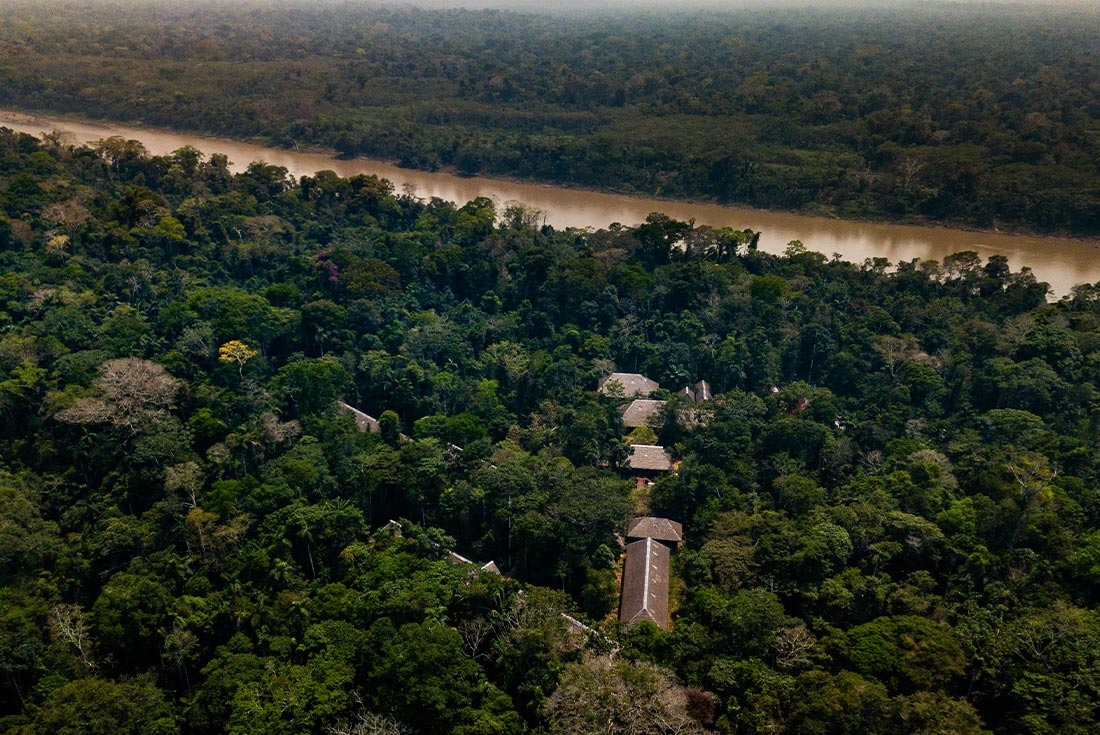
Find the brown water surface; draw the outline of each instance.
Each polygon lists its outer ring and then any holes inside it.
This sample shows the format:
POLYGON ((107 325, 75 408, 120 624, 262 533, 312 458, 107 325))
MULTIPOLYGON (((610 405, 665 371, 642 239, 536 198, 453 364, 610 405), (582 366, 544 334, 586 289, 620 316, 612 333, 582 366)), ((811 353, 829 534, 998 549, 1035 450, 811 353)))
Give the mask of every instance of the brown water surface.
POLYGON ((206 153, 225 153, 237 172, 255 160, 286 167, 295 178, 327 169, 342 175, 373 174, 390 179, 400 191, 407 186, 417 197, 438 197, 461 204, 481 195, 501 202, 520 201, 544 211, 547 222, 557 228, 574 227, 603 228, 615 222, 634 226, 655 210, 679 220, 694 220, 695 224, 761 231, 760 249, 781 254, 790 240, 801 240, 809 249, 854 262, 881 256, 894 263, 916 259, 938 261, 955 252, 972 249, 984 258, 997 254, 1006 256, 1014 271, 1028 265, 1039 279, 1050 283, 1055 297, 1065 295, 1075 284, 1100 281, 1100 243, 1057 238, 968 231, 937 227, 866 223, 737 207, 686 203, 492 179, 404 169, 386 163, 364 159, 341 160, 328 154, 293 151, 172 131, 76 121, 0 110, 0 126, 35 135, 56 130, 71 133, 79 143, 89 142, 116 135, 140 141, 153 155, 165 155, 188 144, 206 153))

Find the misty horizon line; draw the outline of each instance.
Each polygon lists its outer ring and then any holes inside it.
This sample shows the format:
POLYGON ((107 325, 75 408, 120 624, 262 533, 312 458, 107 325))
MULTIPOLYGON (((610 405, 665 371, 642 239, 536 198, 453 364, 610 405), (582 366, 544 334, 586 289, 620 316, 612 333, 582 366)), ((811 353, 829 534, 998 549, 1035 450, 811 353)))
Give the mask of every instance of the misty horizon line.
POLYGON ((780 10, 847 11, 868 9, 919 14, 923 11, 1035 11, 1046 12, 1090 10, 1100 12, 1100 5, 1094 0, 568 0, 548 4, 545 0, 0 0, 0 4, 34 6, 104 7, 117 9, 196 8, 243 10, 256 7, 291 8, 300 6, 319 9, 360 8, 394 9, 411 8, 426 10, 491 10, 514 11, 537 15, 579 15, 597 13, 637 11, 641 13, 682 12, 686 11, 731 12, 780 10))

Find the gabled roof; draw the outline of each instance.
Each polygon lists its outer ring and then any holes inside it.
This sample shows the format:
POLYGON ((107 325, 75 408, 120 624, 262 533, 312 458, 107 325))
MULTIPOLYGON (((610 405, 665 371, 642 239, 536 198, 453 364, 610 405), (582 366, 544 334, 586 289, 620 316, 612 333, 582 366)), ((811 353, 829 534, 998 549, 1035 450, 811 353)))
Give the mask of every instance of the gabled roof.
POLYGON ((643 540, 628 544, 623 573, 623 585, 620 609, 620 621, 629 626, 648 619, 662 629, 668 630, 669 570, 670 549, 649 537, 643 540))
POLYGON ((635 399, 623 410, 622 417, 624 426, 632 428, 647 425, 650 418, 658 413, 661 408, 665 405, 665 401, 646 399, 635 399))
POLYGON ((623 396, 630 398, 634 396, 646 397, 659 388, 659 384, 643 375, 635 373, 613 373, 599 380, 599 392, 608 395, 607 384, 614 380, 623 386, 623 396))
POLYGON ((694 393, 696 402, 710 401, 713 397, 709 383, 705 380, 701 380, 696 383, 694 393))
POLYGON ((374 418, 363 412, 342 401, 338 401, 337 405, 351 414, 355 421, 360 431, 367 432, 380 432, 379 422, 374 418))
POLYGON ((627 538, 651 538, 661 541, 666 541, 679 543, 683 540, 681 523, 666 518, 648 517, 635 517, 630 521, 627 532, 627 538))
MULTIPOLYGON (((446 553, 452 564, 460 566, 472 565, 476 565, 477 563, 449 549, 446 553)), ((502 574, 494 561, 490 561, 480 567, 480 571, 500 575, 502 574)))
POLYGON ((458 565, 471 565, 475 563, 473 561, 453 551, 449 550, 446 553, 453 564, 458 565))
POLYGON ((672 470, 672 458, 663 446, 647 445, 630 445, 631 452, 623 466, 634 470, 667 471, 672 470))
POLYGON ((694 402, 699 403, 711 400, 713 396, 709 383, 704 380, 700 380, 692 387, 685 386, 679 393, 684 395, 694 402))

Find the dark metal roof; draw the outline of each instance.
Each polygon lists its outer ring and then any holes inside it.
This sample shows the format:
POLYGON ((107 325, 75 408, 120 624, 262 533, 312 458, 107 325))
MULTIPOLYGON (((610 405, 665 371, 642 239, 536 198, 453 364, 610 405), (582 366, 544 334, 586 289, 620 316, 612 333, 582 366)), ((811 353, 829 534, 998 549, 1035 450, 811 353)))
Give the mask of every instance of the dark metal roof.
POLYGON ((648 538, 628 544, 623 573, 623 585, 620 609, 620 621, 629 626, 647 619, 666 631, 669 625, 668 617, 670 552, 669 548, 651 538, 648 538))
POLYGON ((652 538, 660 541, 683 542, 683 531, 681 523, 666 518, 648 517, 635 517, 630 521, 627 532, 627 538, 652 538))

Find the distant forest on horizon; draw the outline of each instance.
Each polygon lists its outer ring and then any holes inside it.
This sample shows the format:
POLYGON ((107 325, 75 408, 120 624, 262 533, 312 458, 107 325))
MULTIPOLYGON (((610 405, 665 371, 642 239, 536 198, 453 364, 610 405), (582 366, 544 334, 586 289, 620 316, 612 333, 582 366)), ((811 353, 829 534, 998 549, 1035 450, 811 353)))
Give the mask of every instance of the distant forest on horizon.
MULTIPOLYGON (((1080 284, 1055 302, 1032 271, 971 250, 932 260, 844 262, 791 240, 782 256, 756 248, 758 233, 650 214, 638 225, 555 229, 529 204, 421 197, 374 175, 300 175, 259 160, 234 173, 226 155, 184 145, 162 156, 117 135, 80 146, 61 133, 37 137, 0 128, 0 735, 1095 735, 1100 717, 1100 283, 1080 284), (624 620, 625 537, 639 515, 682 523, 682 540, 661 565, 669 625, 624 620), (650 391, 644 402, 604 381, 613 372, 641 372, 650 391)), ((570 19, 512 13, 336 7, 167 5, 125 11, 116 5, 0 3, 0 105, 399 159, 403 164, 863 217, 1097 234, 1098 16, 1009 11, 735 13, 570 19)))
POLYGON ((165 127, 392 160, 406 167, 508 177, 675 198, 735 203, 859 219, 924 222, 1085 236, 1100 235, 1100 14, 1079 8, 925 5, 918 9, 786 9, 554 16, 495 10, 428 10, 405 6, 262 4, 226 7, 205 3, 136 7, 114 4, 12 2, 0 7, 0 106, 165 127))

